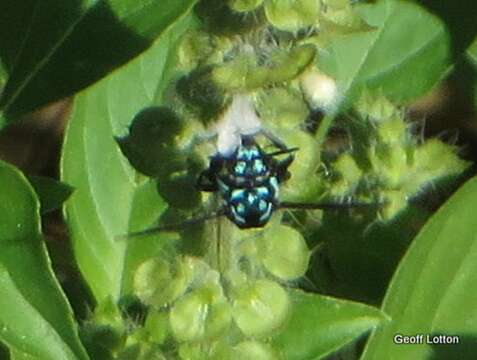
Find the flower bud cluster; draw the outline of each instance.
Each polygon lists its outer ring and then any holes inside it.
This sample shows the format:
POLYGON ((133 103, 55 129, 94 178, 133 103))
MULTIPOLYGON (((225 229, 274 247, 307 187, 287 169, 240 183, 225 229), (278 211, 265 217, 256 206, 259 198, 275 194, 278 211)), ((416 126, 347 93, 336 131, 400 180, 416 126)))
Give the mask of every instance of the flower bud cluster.
MULTIPOLYGON (((245 105, 250 98, 258 119, 290 148, 299 148, 289 169, 291 177, 280 186, 280 201, 315 203, 325 194, 340 198, 352 195, 374 201, 383 201, 382 215, 385 220, 391 218, 405 206, 407 199, 417 194, 427 184, 439 178, 460 172, 467 164, 458 160, 453 147, 437 140, 418 143, 411 134, 401 112, 383 98, 364 97, 355 107, 364 132, 350 130, 354 150, 339 154, 329 166, 333 179, 318 176, 323 165, 322 145, 316 141, 312 130, 317 121, 309 117, 313 110, 334 111, 340 95, 334 80, 318 70, 315 62, 320 47, 328 37, 365 29, 367 25, 357 16, 348 0, 208 0, 199 2, 194 11, 202 24, 184 35, 177 51, 178 71, 167 88, 163 103, 169 107, 153 107, 140 112, 132 123, 129 136, 117 140, 121 149, 135 168, 145 175, 156 178, 158 191, 172 210, 200 211, 204 205, 214 204, 212 197, 202 195, 194 188, 198 173, 207 167, 208 157, 216 151, 209 141, 199 141, 197 134, 203 133, 226 114, 234 100, 246 93, 245 105)), ((116 358, 153 359, 281 359, 269 342, 270 337, 285 325, 292 306, 286 288, 287 284, 305 275, 311 253, 303 235, 277 214, 263 230, 240 230, 223 219, 206 222, 193 231, 181 230, 183 246, 177 254, 149 259, 136 268, 133 284, 134 294, 148 309, 143 325, 130 330, 123 322, 109 324, 114 340, 123 345, 116 358)), ((234 134, 220 138, 220 148, 228 149, 234 134)), ((236 122, 220 129, 243 129, 236 122)))
POLYGON ((144 326, 141 330, 141 340, 152 345, 162 345, 173 342, 178 343, 177 356, 186 359, 202 359, 241 356, 256 354, 258 359, 275 359, 280 358, 265 340, 285 323, 291 306, 284 283, 302 277, 307 269, 310 253, 302 234, 293 228, 275 221, 263 231, 243 231, 230 227, 228 239, 216 239, 223 248, 218 255, 213 248, 201 258, 187 255, 178 256, 173 259, 151 258, 137 268, 134 278, 134 293, 149 309, 144 326), (212 258, 219 259, 217 264, 212 258))
MULTIPOLYGON (((469 166, 469 162, 459 159, 456 146, 444 142, 436 138, 418 141, 411 131, 402 111, 394 106, 386 99, 381 96, 374 96, 367 91, 355 106, 360 118, 353 121, 360 122, 359 127, 367 129, 367 138, 361 138, 361 142, 365 147, 356 147, 352 151, 341 154, 332 165, 333 171, 338 174, 338 178, 330 187, 330 192, 335 196, 343 197, 353 193, 359 196, 373 199, 382 203, 381 214, 382 219, 386 221, 391 219, 407 206, 409 200, 417 195, 429 185, 443 179, 458 175, 469 166)), ((358 139, 364 134, 351 131, 351 136, 358 139)))
POLYGON ((318 51, 331 37, 369 29, 369 26, 356 14, 349 0, 215 0, 199 2, 195 10, 203 26, 186 34, 178 48, 179 78, 170 89, 167 101, 176 109, 181 109, 180 117, 194 118, 206 124, 216 120, 219 115, 227 108, 231 94, 260 92, 266 89, 282 89, 288 92, 299 91, 309 107, 328 109, 336 105, 338 96, 335 82, 317 69, 315 63, 318 51))

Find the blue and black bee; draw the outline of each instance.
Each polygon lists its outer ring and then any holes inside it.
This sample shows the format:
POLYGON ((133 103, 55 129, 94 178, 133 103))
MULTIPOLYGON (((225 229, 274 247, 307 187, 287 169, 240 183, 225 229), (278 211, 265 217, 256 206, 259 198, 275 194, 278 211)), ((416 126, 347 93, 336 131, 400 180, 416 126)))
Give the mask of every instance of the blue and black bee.
POLYGON ((231 156, 225 157, 219 153, 211 157, 209 168, 201 173, 198 180, 198 188, 202 191, 219 192, 222 202, 220 213, 224 215, 240 228, 264 227, 270 219, 274 211, 280 207, 279 196, 279 185, 290 176, 288 169, 293 160, 293 153, 297 148, 288 149, 284 144, 274 142, 281 149, 273 153, 266 153, 258 144, 253 136, 241 135, 241 143, 231 156), (277 160, 275 156, 288 153, 288 156, 281 160, 277 160))

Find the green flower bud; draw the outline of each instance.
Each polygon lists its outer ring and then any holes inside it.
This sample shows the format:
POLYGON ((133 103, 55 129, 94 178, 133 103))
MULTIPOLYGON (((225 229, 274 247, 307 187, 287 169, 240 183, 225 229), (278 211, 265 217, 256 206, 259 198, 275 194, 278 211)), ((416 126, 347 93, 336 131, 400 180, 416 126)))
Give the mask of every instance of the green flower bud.
POLYGON ((159 312, 151 309, 148 314, 145 323, 144 327, 148 335, 150 341, 157 344, 162 344, 165 340, 168 334, 168 330, 169 325, 168 320, 168 314, 165 312, 159 312))
POLYGON ((340 9, 346 8, 349 6, 350 2, 349 0, 321 0, 323 4, 327 7, 335 10, 340 9))
POLYGON ((246 341, 239 344, 234 347, 234 351, 231 357, 231 360, 247 360, 251 359, 258 360, 276 360, 280 358, 276 352, 267 344, 255 341, 246 341))
POLYGON ((172 264, 163 259, 156 257, 146 261, 139 266, 134 275, 133 286, 135 294, 146 304, 157 307, 161 307, 171 303, 185 293, 189 286, 199 278, 201 279, 205 277, 207 272, 210 271, 208 265, 202 261, 191 257, 187 257, 181 258, 172 264))
POLYGON ((206 338, 212 337, 216 337, 226 332, 230 325, 232 320, 230 304, 224 298, 220 302, 212 304, 209 315, 207 321, 204 334, 206 338))
POLYGON ((266 335, 276 329, 283 323, 286 318, 290 303, 286 292, 278 283, 268 280, 258 280, 253 283, 250 283, 236 289, 232 312, 236 324, 245 336, 261 336, 266 335))
POLYGON ((298 90, 279 88, 272 88, 260 92, 257 109, 260 116, 265 122, 278 127, 297 129, 303 124, 309 114, 309 110, 298 90))
POLYGON ((200 66, 213 64, 223 62, 224 54, 232 48, 233 44, 228 38, 215 36, 203 31, 195 30, 191 30, 184 35, 177 51, 179 67, 184 71, 188 72, 200 66))
POLYGON ((97 325, 91 322, 87 322, 80 328, 81 339, 90 354, 94 354, 95 358, 113 359, 112 354, 122 348, 126 337, 126 333, 112 327, 104 325, 97 325))
MULTIPOLYGON (((264 23, 263 16, 259 12, 254 16, 247 16, 230 8, 228 2, 224 0, 208 0, 206 1, 199 1, 195 7, 195 12, 209 31, 216 34, 227 36, 243 35, 255 29, 264 23)), ((250 3, 254 0, 243 0, 250 3)))
POLYGON ((245 341, 233 346, 225 341, 218 341, 206 346, 210 344, 204 346, 190 345, 181 347, 181 353, 184 359, 225 360, 223 359, 230 360, 277 360, 282 358, 273 349, 269 344, 256 341, 245 341))
POLYGON ((81 337, 86 346, 92 353, 105 358, 109 358, 111 353, 123 347, 126 338, 127 330, 127 325, 123 319, 120 311, 115 302, 109 297, 105 299, 95 308, 93 316, 81 327, 81 337))
POLYGON ((268 86, 285 82, 295 79, 298 76, 311 64, 315 56, 316 50, 313 45, 303 45, 295 47, 288 51, 278 51, 271 60, 272 64, 268 66, 258 66, 253 54, 246 54, 222 65, 215 67, 212 71, 212 79, 216 85, 225 91, 234 92, 251 91, 268 86))
POLYGON ((380 193, 381 197, 386 200, 386 201, 379 211, 380 218, 384 221, 388 221, 392 219, 407 206, 407 196, 405 192, 401 190, 387 190, 380 193))
POLYGON ((190 71, 196 67, 200 62, 200 60, 206 59, 212 55, 214 51, 214 45, 213 37, 204 32, 198 31, 188 31, 183 37, 177 51, 178 57, 178 65, 186 71, 190 71))
POLYGON ((186 158, 179 149, 177 149, 174 142, 174 138, 182 131, 184 124, 180 118, 170 109, 163 107, 151 107, 143 110, 135 116, 129 130, 129 134, 125 137, 116 139, 123 153, 128 159, 132 166, 138 171, 148 176, 156 176, 183 168, 186 158))
POLYGON ((124 325, 123 320, 120 309, 118 307, 111 297, 108 297, 101 302, 95 309, 92 319, 96 324, 106 325, 111 326, 117 328, 122 328, 124 325))
MULTIPOLYGON (((224 277, 230 285, 231 286, 237 287, 242 286, 247 283, 248 279, 247 274, 237 269, 227 271, 224 275, 224 277)), ((252 255, 248 254, 247 255, 251 256, 252 255)))
POLYGON ((460 159, 457 154, 457 147, 444 143, 437 139, 430 139, 416 149, 413 160, 417 181, 421 182, 421 183, 439 179, 444 177, 457 175, 469 167, 471 163, 467 161, 460 159))
POLYGON ((404 146, 409 143, 408 138, 407 124, 403 120, 399 118, 394 118, 394 119, 380 123, 377 130, 379 140, 383 143, 390 146, 404 146))
POLYGON ((400 187, 407 178, 411 175, 408 160, 408 153, 405 148, 396 146, 392 147, 382 146, 374 149, 375 152, 371 154, 370 158, 373 170, 381 180, 382 183, 388 188, 396 189, 400 187))
POLYGON ((468 163, 458 158, 455 148, 436 139, 427 140, 423 145, 417 146, 410 142, 406 125, 403 120, 397 118, 378 124, 378 144, 370 149, 369 157, 373 173, 382 187, 379 196, 386 203, 381 210, 381 215, 384 220, 389 220, 407 205, 407 200, 416 195, 425 186, 431 182, 436 181, 444 177, 457 175, 467 167, 468 163))
POLYGON ((231 345, 224 339, 215 342, 210 345, 208 350, 210 350, 205 354, 207 355, 204 360, 224 360, 222 359, 230 360, 234 359, 233 356, 233 349, 231 345))
POLYGON ((263 2, 263 0, 228 0, 228 4, 232 10, 239 12, 249 12, 254 10, 260 6, 263 2))
MULTIPOLYGON (((220 358, 215 359, 210 353, 209 344, 205 343, 194 343, 186 342, 179 345, 178 350, 180 360, 219 360, 220 358)), ((222 357, 222 359, 227 359, 227 357, 222 357)))
POLYGON ((326 7, 326 11, 320 13, 320 29, 324 32, 335 32, 338 34, 343 34, 362 31, 368 31, 373 28, 367 24, 352 7, 350 1, 346 0, 324 0, 326 7))
POLYGON ((317 25, 317 21, 320 11, 320 1, 312 0, 268 0, 265 4, 265 12, 268 22, 278 29, 291 32, 296 32, 306 27, 317 25))
POLYGON ((376 96, 372 92, 365 90, 355 105, 355 108, 363 119, 369 119, 376 122, 382 122, 390 119, 397 116, 400 117, 402 115, 395 105, 390 102, 387 98, 381 95, 376 96))
POLYGON ((170 323, 173 333, 177 340, 182 341, 191 341, 199 339, 203 336, 204 332, 205 324, 204 320, 207 316, 209 305, 197 294, 193 293, 186 296, 176 303, 170 314, 170 323))
POLYGON ((286 52, 279 52, 274 60, 274 65, 270 68, 268 77, 270 85, 277 83, 280 83, 290 81, 298 77, 304 70, 308 68, 315 58, 316 52, 316 48, 312 45, 306 44, 304 45, 297 46, 286 52))
POLYGON ((134 168, 145 175, 158 178, 157 187, 160 194, 170 205, 179 208, 193 208, 199 204, 201 197, 200 192, 196 191, 195 185, 197 173, 202 169, 202 163, 200 158, 182 148, 187 143, 191 141, 192 135, 190 128, 190 124, 186 124, 175 115, 170 109, 163 107, 150 107, 140 112, 134 119, 128 136, 117 139, 119 146, 134 168))
MULTIPOLYGON (((160 348, 151 346, 149 349, 143 350, 143 352, 138 360, 167 360, 167 359, 160 348)), ((126 357, 125 360, 130 360, 132 359, 126 357)))
POLYGON ((221 113, 225 107, 226 102, 223 92, 214 80, 213 74, 214 68, 211 66, 205 66, 196 69, 187 75, 183 77, 177 82, 176 87, 177 92, 186 103, 197 113, 197 116, 206 126, 221 113))
POLYGON ((330 195, 335 196, 344 196, 348 194, 353 192, 356 187, 357 187, 363 176, 363 172, 358 166, 356 162, 350 154, 346 153, 341 155, 340 155, 333 165, 334 170, 338 173, 340 177, 338 181, 332 184, 330 191, 330 195))
POLYGON ((126 347, 123 351, 119 352, 114 359, 119 360, 166 360, 166 359, 162 351, 158 346, 154 344, 140 343, 136 343, 126 347))
POLYGON ((258 71, 261 70, 256 63, 255 55, 251 52, 247 52, 238 56, 231 61, 225 63, 217 66, 212 70, 211 75, 214 82, 218 87, 227 91, 235 91, 237 92, 257 87, 266 82, 266 71, 258 71), (248 75, 253 71, 255 72, 255 76, 248 75))
POLYGON ((324 187, 317 175, 317 170, 320 164, 320 147, 311 135, 300 130, 286 129, 288 130, 274 129, 273 131, 286 143, 288 147, 298 147, 299 149, 294 153, 295 158, 289 169, 291 176, 281 187, 281 199, 285 201, 304 202, 316 200, 324 191, 324 187))
POLYGON ((175 338, 179 341, 197 341, 218 336, 230 326, 231 321, 230 306, 223 295, 221 287, 216 284, 209 284, 198 289, 186 295, 177 301, 171 310, 169 319, 172 332, 175 338))
POLYGON ((125 359, 132 360, 138 360, 141 356, 141 345, 137 343, 126 347, 115 356, 114 359, 123 360, 127 360, 125 359))
POLYGON ((261 254, 262 262, 265 268, 273 275, 283 280, 292 280, 303 276, 306 272, 308 265, 310 256, 310 252, 302 235, 294 229, 288 226, 282 225, 270 227, 264 232, 262 239, 256 240, 263 243, 261 254))
POLYGON ((175 278, 171 270, 171 265, 166 260, 156 257, 146 261, 139 266, 134 275, 133 285, 135 293, 143 303, 154 306, 159 307, 163 306, 172 301, 184 293, 190 280, 185 274, 178 272, 175 278))

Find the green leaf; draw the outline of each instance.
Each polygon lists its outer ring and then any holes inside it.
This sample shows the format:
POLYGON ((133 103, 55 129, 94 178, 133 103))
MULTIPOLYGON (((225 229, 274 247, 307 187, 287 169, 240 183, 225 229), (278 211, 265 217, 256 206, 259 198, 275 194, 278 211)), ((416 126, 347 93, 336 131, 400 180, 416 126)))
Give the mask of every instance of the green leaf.
POLYGON ((370 225, 374 219, 374 214, 357 219, 356 215, 339 212, 323 214, 322 224, 316 232, 310 238, 313 244, 318 244, 322 242, 324 246, 320 256, 313 256, 310 271, 307 275, 310 280, 320 288, 324 288, 334 296, 375 304, 380 304, 396 267, 417 232, 416 228, 422 226, 430 215, 421 208, 410 206, 391 221, 370 225))
POLYGON ((279 349, 287 360, 297 360, 320 359, 349 343, 379 325, 387 317, 381 312, 375 308, 362 304, 303 292, 296 290, 290 292, 292 302, 290 317, 283 330, 272 339, 273 346, 279 349))
POLYGON ((4 86, 8 78, 8 75, 4 66, 3 65, 3 64, 0 60, 0 96, 1 94, 4 86))
POLYGON ((9 75, 8 82, 0 100, 0 105, 5 113, 11 117, 30 111, 40 106, 69 95, 91 84, 149 47, 154 39, 190 10, 196 0, 168 0, 158 1, 138 0, 134 1, 126 0, 97 1, 87 0, 50 0, 46 1, 26 0, 5 0, 0 3, 0 57, 9 75))
POLYGON ((472 99, 473 101, 474 108, 477 108, 477 37, 476 37, 471 45, 467 50, 467 58, 470 60, 471 68, 472 73, 470 77, 466 77, 468 81, 470 78, 471 84, 471 89, 473 97, 472 99))
POLYGON ((427 359, 433 354, 433 359, 466 359, 473 358, 477 349, 475 341, 477 334, 477 310, 475 306, 477 299, 477 223, 475 219, 475 202, 477 198, 477 177, 468 182, 451 197, 427 223, 415 239, 396 271, 387 292, 382 308, 394 320, 375 333, 368 344, 362 359, 427 359), (429 345, 395 345, 392 338, 397 334, 409 335, 422 334, 438 334, 461 335, 463 340, 474 339, 472 353, 467 345, 450 345, 433 347, 429 345), (450 353, 454 355, 444 356, 450 353))
POLYGON ((29 176, 28 178, 38 197, 40 202, 40 210, 42 215, 49 212, 59 209, 62 205, 69 197, 73 193, 74 189, 66 183, 63 183, 52 178, 45 177, 41 176, 29 176))
POLYGON ((31 356, 25 353, 18 351, 19 350, 10 349, 10 359, 13 360, 41 360, 36 357, 31 356))
POLYGON ((477 67, 477 38, 475 38, 475 39, 471 45, 467 50, 467 55, 471 60, 473 64, 477 67))
POLYGON ((361 32, 335 38, 318 59, 320 69, 336 79, 339 93, 344 102, 352 101, 363 87, 379 90, 392 101, 408 102, 426 93, 442 78, 449 66, 449 40, 444 23, 413 2, 398 0, 383 0, 373 4, 360 5, 358 9, 363 17, 375 30, 373 31, 361 32))
POLYGON ((52 359, 84 359, 88 358, 78 338, 76 326, 73 319, 72 312, 53 274, 40 231, 39 202, 25 177, 10 165, 0 162, 0 180, 3 189, 0 193, 0 244, 0 339, 9 346, 19 351, 43 360, 52 359))
POLYGON ((155 182, 138 175, 121 152, 114 137, 124 135, 134 116, 146 107, 157 104, 175 69, 175 47, 180 36, 191 23, 189 18, 185 18, 164 34, 151 49, 119 71, 104 79, 77 97, 66 136, 62 161, 62 180, 74 186, 76 190, 66 205, 66 214, 77 262, 98 303, 110 296, 115 300, 129 291, 133 270, 148 257, 157 256, 169 235, 160 234, 155 238, 137 238, 118 241, 118 236, 150 227, 159 217, 165 208, 165 203, 158 195, 155 182))
POLYGON ((450 1, 418 0, 419 4, 424 7, 430 12, 438 16, 444 22, 451 37, 452 47, 453 63, 458 63, 462 55, 471 43, 477 34, 477 23, 475 13, 475 2, 472 0, 450 1))

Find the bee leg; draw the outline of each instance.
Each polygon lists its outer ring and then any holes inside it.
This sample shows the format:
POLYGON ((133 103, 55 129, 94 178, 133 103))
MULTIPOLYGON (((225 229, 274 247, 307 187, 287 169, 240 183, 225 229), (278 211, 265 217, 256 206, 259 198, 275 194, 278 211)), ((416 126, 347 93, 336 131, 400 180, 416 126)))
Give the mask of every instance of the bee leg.
POLYGON ((294 159, 293 155, 288 155, 285 159, 276 161, 276 169, 277 173, 278 181, 281 182, 285 181, 290 178, 290 172, 288 171, 288 167, 290 166, 294 159))
POLYGON ((268 139, 274 146, 283 151, 289 150, 286 144, 278 137, 271 132, 265 129, 261 129, 260 132, 260 133, 268 139))
POLYGON ((223 159, 219 156, 215 156, 211 158, 209 168, 208 168, 201 172, 197 180, 197 187, 200 191, 209 192, 215 192, 219 190, 219 187, 217 181, 217 176, 221 169, 223 165, 223 159))
POLYGON ((207 169, 200 173, 200 174, 197 180, 197 184, 196 185, 198 189, 198 190, 206 192, 213 192, 218 191, 218 185, 216 180, 215 177, 210 170, 211 169, 207 169))
POLYGON ((272 144, 280 150, 279 152, 269 154, 267 155, 274 156, 280 154, 290 153, 288 156, 281 160, 275 160, 275 166, 277 174, 278 180, 280 182, 287 180, 290 176, 288 169, 294 159, 292 152, 296 151, 298 148, 288 148, 286 144, 278 137, 266 129, 262 129, 261 134, 267 138, 272 144))

